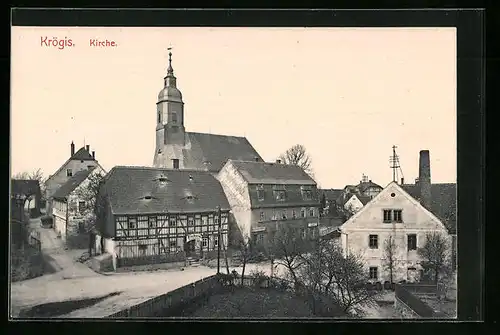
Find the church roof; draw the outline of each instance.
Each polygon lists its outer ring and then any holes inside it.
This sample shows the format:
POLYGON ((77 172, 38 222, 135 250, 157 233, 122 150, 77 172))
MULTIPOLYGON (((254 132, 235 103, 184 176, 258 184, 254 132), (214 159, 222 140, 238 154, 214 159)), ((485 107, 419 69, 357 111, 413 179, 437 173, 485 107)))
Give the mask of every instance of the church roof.
POLYGON ((215 211, 217 206, 221 206, 221 210, 230 210, 229 204, 221 186, 217 179, 210 172, 195 170, 183 170, 156 168, 116 166, 109 173, 106 178, 104 189, 110 204, 112 212, 117 214, 165 213, 169 212, 179 213, 215 211))
MULTIPOLYGON (((456 212, 457 198, 456 191, 457 193, 456 183, 440 183, 436 184, 431 184, 431 212, 445 224, 451 233, 456 233, 456 212)), ((406 184, 401 187, 415 199, 419 200, 420 196, 419 188, 414 184, 406 184)))
POLYGON ((228 159, 237 160, 253 161, 256 159, 263 161, 261 157, 245 137, 230 136, 210 134, 204 133, 186 132, 187 142, 191 147, 183 150, 184 165, 188 168, 197 169, 205 169, 209 171, 217 172, 221 169, 228 159))
POLYGON ((316 183, 300 166, 277 163, 273 163, 249 161, 243 161, 231 160, 231 162, 235 168, 239 171, 243 178, 250 184, 282 184, 305 185, 315 185, 316 183))
POLYGON ((67 197, 69 195, 89 176, 93 169, 88 169, 90 170, 83 170, 76 173, 65 183, 59 187, 53 195, 53 198, 58 199, 63 199, 67 197))

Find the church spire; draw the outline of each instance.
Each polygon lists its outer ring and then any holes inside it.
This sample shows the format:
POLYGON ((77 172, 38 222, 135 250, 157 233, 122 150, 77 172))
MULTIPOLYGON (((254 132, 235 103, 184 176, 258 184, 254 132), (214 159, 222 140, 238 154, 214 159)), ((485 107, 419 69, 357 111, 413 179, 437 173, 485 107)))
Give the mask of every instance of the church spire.
POLYGON ((165 78, 164 79, 164 86, 167 87, 176 87, 176 78, 174 75, 174 73, 172 65, 172 56, 171 47, 168 48, 169 52, 169 64, 167 70, 167 74, 165 78))

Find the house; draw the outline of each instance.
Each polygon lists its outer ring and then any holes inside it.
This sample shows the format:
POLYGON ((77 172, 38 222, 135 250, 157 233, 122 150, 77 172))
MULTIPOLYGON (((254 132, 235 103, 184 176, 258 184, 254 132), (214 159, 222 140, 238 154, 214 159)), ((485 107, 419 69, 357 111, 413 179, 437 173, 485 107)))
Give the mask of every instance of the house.
POLYGON ((323 216, 330 216, 335 214, 337 205, 336 202, 342 194, 343 193, 343 189, 319 189, 320 197, 320 201, 324 196, 325 200, 325 207, 323 210, 323 216), (335 213, 330 213, 333 209, 335 213))
POLYGON ((267 239, 271 238, 281 224, 285 224, 299 231, 303 237, 318 237, 319 210, 320 202, 316 182, 301 168, 297 166, 278 163, 228 160, 217 176, 225 193, 231 207, 231 213, 234 217, 237 229, 240 235, 230 242, 234 243, 240 238, 250 238, 257 246, 263 246, 267 239))
POLYGON ((69 180, 58 188, 52 196, 52 213, 54 225, 54 229, 68 247, 76 247, 87 248, 89 243, 85 244, 86 233, 85 222, 93 215, 93 211, 86 202, 86 198, 82 194, 90 182, 92 175, 100 174, 104 177, 105 171, 99 166, 89 169, 76 172, 69 180))
POLYGON ((348 213, 353 214, 357 212, 373 198, 371 196, 367 196, 356 194, 351 194, 351 195, 343 205, 343 209, 348 212, 348 213))
POLYGON ((19 198, 23 199, 25 209, 29 210, 36 209, 39 213, 41 201, 41 195, 40 185, 38 180, 25 180, 11 179, 11 194, 14 198, 19 199, 19 198))
POLYGON ((338 206, 343 209, 345 203, 351 198, 353 194, 365 197, 371 198, 375 197, 379 193, 380 193, 383 188, 379 185, 375 183, 368 179, 368 176, 363 175, 361 181, 356 185, 346 185, 336 200, 338 206))
POLYGON ((252 160, 263 161, 261 157, 245 137, 220 135, 192 132, 186 132, 184 125, 184 104, 181 92, 177 86, 172 65, 171 53, 170 53, 167 74, 164 80, 164 86, 158 96, 156 111, 156 143, 153 163, 154 167, 162 168, 185 169, 204 170, 217 173, 228 159, 239 160, 252 160))
POLYGON ((90 146, 86 145, 75 152, 75 144, 71 141, 70 148, 70 156, 66 162, 60 166, 58 170, 54 174, 50 175, 45 182, 47 203, 46 214, 50 215, 52 212, 52 196, 56 191, 60 187, 64 184, 76 173, 83 170, 88 170, 97 166, 102 169, 95 157, 95 151, 90 152, 90 146))
POLYGON ((113 256, 114 267, 169 262, 184 262, 186 257, 201 258, 216 257, 219 246, 219 231, 222 243, 221 248, 227 248, 228 219, 230 208, 222 187, 215 177, 209 171, 167 169, 146 167, 134 167, 116 166, 107 174, 99 196, 102 202, 102 214, 97 220, 96 252, 102 252, 101 248, 113 256))
POLYGON ((388 268, 389 257, 385 247, 391 240, 394 246, 393 254, 393 281, 396 282, 401 280, 414 281, 418 279, 420 275, 419 257, 417 253, 417 248, 422 247, 425 242, 426 233, 437 232, 451 238, 448 234, 446 228, 439 218, 427 209, 395 182, 391 182, 387 187, 342 225, 338 231, 340 235, 340 242, 346 254, 352 253, 361 254, 367 265, 367 274, 372 282, 382 282, 390 280, 390 272, 388 268))

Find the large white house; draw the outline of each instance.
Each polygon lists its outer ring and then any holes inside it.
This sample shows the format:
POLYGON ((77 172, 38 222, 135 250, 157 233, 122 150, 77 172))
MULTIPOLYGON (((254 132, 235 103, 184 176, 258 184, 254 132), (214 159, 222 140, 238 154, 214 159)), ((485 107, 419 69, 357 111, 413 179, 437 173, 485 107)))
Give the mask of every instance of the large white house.
POLYGON ((365 260, 367 273, 371 281, 383 283, 390 280, 390 272, 388 266, 389 258, 385 246, 389 239, 394 246, 393 257, 393 281, 397 282, 401 280, 414 281, 421 275, 417 250, 424 245, 426 233, 438 232, 451 239, 445 226, 437 217, 424 207, 415 198, 410 195, 396 182, 392 182, 339 228, 341 245, 346 254, 353 253, 360 254, 365 260))

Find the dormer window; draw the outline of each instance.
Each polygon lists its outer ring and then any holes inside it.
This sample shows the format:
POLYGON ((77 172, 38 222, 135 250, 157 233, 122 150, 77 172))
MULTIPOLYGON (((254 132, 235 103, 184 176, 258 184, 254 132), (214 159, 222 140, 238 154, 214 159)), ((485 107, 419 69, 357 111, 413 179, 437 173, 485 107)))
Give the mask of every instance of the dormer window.
POLYGON ((72 169, 67 169, 66 173, 67 171, 67 177, 72 177, 73 176, 73 172, 72 169))

